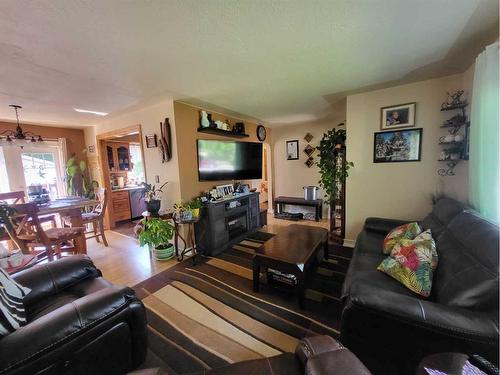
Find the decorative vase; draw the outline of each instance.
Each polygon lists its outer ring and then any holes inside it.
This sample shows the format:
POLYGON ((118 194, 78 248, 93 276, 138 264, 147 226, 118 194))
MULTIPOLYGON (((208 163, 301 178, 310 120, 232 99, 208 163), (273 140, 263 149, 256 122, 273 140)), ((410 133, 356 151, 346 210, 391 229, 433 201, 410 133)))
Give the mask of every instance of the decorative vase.
POLYGON ((146 202, 146 207, 149 213, 150 213, 152 217, 158 217, 159 215, 159 211, 161 207, 161 201, 159 200, 151 200, 146 202))
POLYGON ((190 211, 184 211, 182 215, 182 220, 183 220, 187 221, 192 220, 193 216, 193 213, 190 211))
POLYGON ((194 218, 198 218, 200 213, 200 209, 198 208, 193 208, 195 209, 191 209, 192 217, 194 218))
POLYGON ((206 111, 201 111, 200 122, 200 127, 205 128, 209 127, 210 125, 209 115, 208 115, 206 111))

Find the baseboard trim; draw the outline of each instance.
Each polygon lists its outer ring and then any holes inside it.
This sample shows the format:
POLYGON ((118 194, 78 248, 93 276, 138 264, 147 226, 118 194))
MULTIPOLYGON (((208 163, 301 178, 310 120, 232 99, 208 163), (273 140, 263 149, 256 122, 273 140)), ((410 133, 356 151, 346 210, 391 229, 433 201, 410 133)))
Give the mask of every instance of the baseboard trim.
POLYGON ((355 240, 348 239, 344 239, 343 246, 353 248, 355 247, 355 240))

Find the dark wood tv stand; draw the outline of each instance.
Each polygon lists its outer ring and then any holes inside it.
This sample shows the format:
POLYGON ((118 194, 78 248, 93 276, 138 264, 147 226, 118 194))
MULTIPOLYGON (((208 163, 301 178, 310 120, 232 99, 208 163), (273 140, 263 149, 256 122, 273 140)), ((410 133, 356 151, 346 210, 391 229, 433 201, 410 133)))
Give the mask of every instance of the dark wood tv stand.
POLYGON ((200 216, 200 220, 196 223, 195 228, 197 247, 199 252, 205 255, 212 256, 218 254, 244 239, 249 234, 257 230, 260 226, 259 193, 248 193, 205 204, 201 209, 200 216))

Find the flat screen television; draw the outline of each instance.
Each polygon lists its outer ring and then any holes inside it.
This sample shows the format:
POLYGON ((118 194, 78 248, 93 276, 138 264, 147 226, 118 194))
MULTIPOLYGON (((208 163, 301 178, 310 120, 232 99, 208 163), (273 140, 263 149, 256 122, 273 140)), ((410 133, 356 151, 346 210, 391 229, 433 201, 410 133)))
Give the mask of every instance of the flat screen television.
POLYGON ((262 144, 254 142, 220 141, 218 140, 197 140, 198 167, 199 181, 233 180, 258 179, 262 179, 262 144))

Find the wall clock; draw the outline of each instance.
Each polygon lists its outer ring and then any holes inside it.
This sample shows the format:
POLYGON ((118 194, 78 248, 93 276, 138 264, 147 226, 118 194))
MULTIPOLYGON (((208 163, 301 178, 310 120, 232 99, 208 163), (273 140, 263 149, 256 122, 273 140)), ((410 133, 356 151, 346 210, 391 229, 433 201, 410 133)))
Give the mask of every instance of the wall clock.
POLYGON ((257 136, 258 140, 262 142, 266 139, 266 128, 264 126, 260 125, 259 124, 256 130, 257 136))

